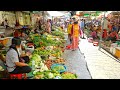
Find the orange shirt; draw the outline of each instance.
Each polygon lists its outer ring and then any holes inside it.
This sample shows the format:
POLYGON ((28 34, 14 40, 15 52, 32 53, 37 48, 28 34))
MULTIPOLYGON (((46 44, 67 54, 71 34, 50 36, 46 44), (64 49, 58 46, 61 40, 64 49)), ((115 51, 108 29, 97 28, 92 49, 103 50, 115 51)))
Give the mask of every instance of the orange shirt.
POLYGON ((79 37, 80 27, 77 23, 76 26, 74 23, 72 27, 71 34, 75 37, 79 37))

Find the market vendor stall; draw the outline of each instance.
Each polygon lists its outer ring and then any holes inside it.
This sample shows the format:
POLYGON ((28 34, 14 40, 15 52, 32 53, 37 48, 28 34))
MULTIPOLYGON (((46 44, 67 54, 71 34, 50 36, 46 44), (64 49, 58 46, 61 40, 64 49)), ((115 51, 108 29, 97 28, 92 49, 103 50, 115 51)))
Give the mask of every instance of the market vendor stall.
MULTIPOLYGON (((28 75, 28 77, 33 77, 30 79, 77 79, 77 75, 73 73, 67 71, 67 68, 65 64, 66 60, 61 56, 64 54, 65 46, 65 36, 64 30, 63 30, 59 27, 53 26, 53 32, 52 30, 51 34, 47 33, 44 29, 41 35, 41 33, 32 33, 32 32, 27 36, 29 36, 29 40, 24 42, 24 48, 22 52, 23 53, 28 50, 31 51, 32 55, 30 57, 30 62, 28 62, 29 65, 32 69, 32 71, 26 75, 28 75)), ((18 31, 21 30, 19 27, 18 31)))
POLYGON ((29 33, 31 29, 28 25, 24 26, 26 25, 22 26, 19 26, 14 28, 15 32, 14 30, 14 37, 18 37, 22 35, 22 31, 23 32, 27 34, 29 34, 29 33))
POLYGON ((120 48, 119 44, 120 42, 119 37, 120 39, 119 32, 119 16, 118 18, 119 14, 118 12, 112 12, 106 16, 110 19, 107 20, 109 21, 108 25, 107 38, 102 41, 104 42, 100 45, 102 45, 102 49, 103 48, 114 56, 119 59, 120 58, 119 55, 119 46, 120 48))
POLYGON ((33 41, 33 42, 36 46, 35 50, 33 52, 31 60, 29 64, 33 69, 32 75, 35 76, 32 78, 39 79, 75 79, 77 78, 76 74, 75 74, 68 72, 67 71, 67 67, 65 65, 65 61, 62 57, 62 55, 64 51, 64 46, 65 48, 64 43, 65 43, 64 36, 64 32, 59 29, 58 27, 54 27, 53 29, 56 29, 50 34, 49 34, 45 32, 43 35, 35 34, 30 35, 30 36, 33 41))

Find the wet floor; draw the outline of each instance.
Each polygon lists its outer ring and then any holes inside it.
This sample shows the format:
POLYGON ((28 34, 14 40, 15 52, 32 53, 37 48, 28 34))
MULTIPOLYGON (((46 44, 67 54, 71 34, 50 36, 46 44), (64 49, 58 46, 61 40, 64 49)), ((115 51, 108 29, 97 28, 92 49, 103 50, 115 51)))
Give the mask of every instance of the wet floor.
MULTIPOLYGON (((80 79, 91 79, 91 76, 87 67, 87 64, 85 60, 84 56, 80 51, 80 49, 75 50, 77 51, 67 50, 65 50, 63 57, 64 58, 66 59, 66 64, 68 72, 69 71, 77 74, 79 80, 80 79)), ((69 44, 69 40, 67 40, 67 44, 69 44)))

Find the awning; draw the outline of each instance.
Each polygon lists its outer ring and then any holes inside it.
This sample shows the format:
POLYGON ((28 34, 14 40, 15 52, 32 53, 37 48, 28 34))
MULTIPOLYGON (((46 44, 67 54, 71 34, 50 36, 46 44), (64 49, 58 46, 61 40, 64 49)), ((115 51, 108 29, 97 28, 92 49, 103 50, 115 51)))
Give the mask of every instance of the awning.
POLYGON ((63 16, 64 14, 60 12, 56 11, 47 11, 50 16, 63 16))

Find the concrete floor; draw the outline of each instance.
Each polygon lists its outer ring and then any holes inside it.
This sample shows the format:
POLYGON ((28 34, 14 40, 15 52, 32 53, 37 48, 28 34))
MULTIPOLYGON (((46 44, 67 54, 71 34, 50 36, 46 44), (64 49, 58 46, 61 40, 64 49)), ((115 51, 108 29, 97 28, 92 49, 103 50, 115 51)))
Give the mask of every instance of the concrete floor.
MULTIPOLYGON (((91 79, 91 76, 87 67, 87 64, 85 60, 84 56, 80 51, 80 49, 75 50, 77 51, 67 50, 65 50, 63 57, 64 59, 65 57, 66 61, 67 70, 70 72, 76 73, 78 77, 78 79, 91 79)), ((69 44, 69 40, 67 40, 67 44, 65 45, 69 44)))

